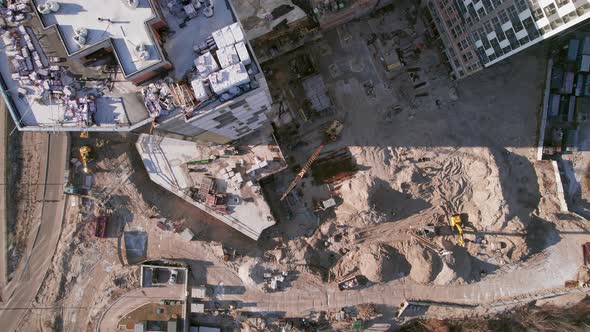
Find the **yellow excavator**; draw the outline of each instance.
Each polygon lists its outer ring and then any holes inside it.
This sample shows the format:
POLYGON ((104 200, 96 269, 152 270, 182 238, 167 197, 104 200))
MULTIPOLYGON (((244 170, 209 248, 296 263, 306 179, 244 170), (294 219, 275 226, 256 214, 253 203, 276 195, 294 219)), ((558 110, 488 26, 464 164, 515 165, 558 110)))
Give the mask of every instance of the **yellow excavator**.
POLYGON ((450 217, 450 223, 451 227, 453 227, 457 229, 458 233, 458 243, 461 247, 465 247, 465 243, 463 229, 462 225, 463 223, 463 219, 461 214, 455 214, 450 217))
POLYGON ((90 155, 92 151, 90 147, 86 146, 82 146, 79 150, 84 173, 89 174, 90 172, 89 167, 88 169, 88 164, 91 159, 90 155))

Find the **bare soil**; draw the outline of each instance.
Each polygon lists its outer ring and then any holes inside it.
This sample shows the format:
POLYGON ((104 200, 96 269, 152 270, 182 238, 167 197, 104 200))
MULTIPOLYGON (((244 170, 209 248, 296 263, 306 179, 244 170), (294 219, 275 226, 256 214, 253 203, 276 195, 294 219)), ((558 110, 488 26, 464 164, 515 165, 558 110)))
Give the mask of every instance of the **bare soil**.
POLYGON ((47 134, 43 133, 14 131, 8 140, 8 179, 9 193, 7 205, 9 207, 7 228, 8 234, 8 274, 11 279, 27 247, 30 232, 35 221, 40 212, 42 193, 40 183, 44 170, 41 164, 41 159, 46 157, 40 154, 46 153, 47 134))

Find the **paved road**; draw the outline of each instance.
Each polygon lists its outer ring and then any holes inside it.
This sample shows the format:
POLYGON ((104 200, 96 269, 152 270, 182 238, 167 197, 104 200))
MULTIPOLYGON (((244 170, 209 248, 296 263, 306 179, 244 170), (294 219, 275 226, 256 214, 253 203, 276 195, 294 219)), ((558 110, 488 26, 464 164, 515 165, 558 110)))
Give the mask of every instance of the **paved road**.
POLYGON ((42 160, 47 158, 47 169, 45 179, 45 185, 43 189, 42 212, 37 227, 32 229, 33 243, 29 258, 24 256, 23 261, 25 265, 22 273, 14 278, 7 286, 5 303, 0 312, 0 325, 3 331, 15 331, 27 310, 31 305, 44 279, 53 257, 60 235, 65 206, 63 190, 67 153, 69 149, 67 136, 63 134, 49 134, 49 139, 47 156, 41 156, 42 160))

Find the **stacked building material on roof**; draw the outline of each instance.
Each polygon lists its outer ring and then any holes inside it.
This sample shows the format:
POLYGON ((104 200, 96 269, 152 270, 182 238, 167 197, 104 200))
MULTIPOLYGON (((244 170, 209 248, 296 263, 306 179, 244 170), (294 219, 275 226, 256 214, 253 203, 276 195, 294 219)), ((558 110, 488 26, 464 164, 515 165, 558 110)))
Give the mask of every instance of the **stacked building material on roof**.
POLYGON ((203 80, 196 78, 198 79, 193 79, 191 82, 191 86, 194 93, 195 98, 200 101, 204 101, 208 99, 209 97, 209 93, 203 81, 203 80))
POLYGON ((174 101, 179 99, 178 94, 175 99, 175 97, 169 86, 163 82, 157 82, 153 83, 142 89, 142 94, 144 99, 144 103, 149 113, 150 117, 154 118, 158 116, 164 112, 169 112, 175 109, 174 101))
POLYGON ((239 57, 239 61, 241 61, 244 65, 248 65, 252 62, 251 61, 247 48, 244 42, 239 42, 234 45, 234 46, 236 50, 239 57))
POLYGON ((217 62, 213 56, 210 52, 206 52, 195 59, 194 62, 196 67, 197 73, 200 77, 205 78, 214 72, 219 71, 219 66, 217 62))
POLYGON ((209 76, 209 81, 212 89, 216 94, 220 95, 228 91, 233 87, 248 83, 250 82, 250 78, 248 73, 243 63, 239 63, 226 68, 221 70, 209 76))
POLYGON ((222 68, 226 68, 239 62, 240 62, 240 58, 236 49, 233 44, 228 46, 220 49, 216 52, 217 57, 222 68))

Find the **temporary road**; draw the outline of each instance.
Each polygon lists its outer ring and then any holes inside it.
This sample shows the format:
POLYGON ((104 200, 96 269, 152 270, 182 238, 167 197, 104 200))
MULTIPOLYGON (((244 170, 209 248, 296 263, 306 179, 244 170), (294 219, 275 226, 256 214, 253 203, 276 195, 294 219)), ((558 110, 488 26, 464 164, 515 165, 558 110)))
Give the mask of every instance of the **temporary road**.
POLYGON ((68 135, 62 134, 48 134, 48 142, 46 151, 42 151, 41 159, 46 171, 40 178, 41 197, 40 202, 42 206, 40 216, 33 226, 31 235, 33 239, 31 248, 26 256, 22 258, 23 269, 9 283, 4 289, 4 301, 0 311, 0 325, 3 331, 16 331, 26 312, 33 306, 33 301, 45 277, 52 260, 60 236, 65 206, 63 188, 65 176, 67 153, 69 149, 68 135))

